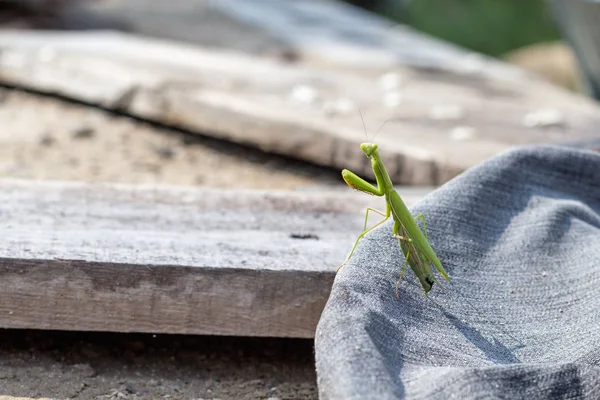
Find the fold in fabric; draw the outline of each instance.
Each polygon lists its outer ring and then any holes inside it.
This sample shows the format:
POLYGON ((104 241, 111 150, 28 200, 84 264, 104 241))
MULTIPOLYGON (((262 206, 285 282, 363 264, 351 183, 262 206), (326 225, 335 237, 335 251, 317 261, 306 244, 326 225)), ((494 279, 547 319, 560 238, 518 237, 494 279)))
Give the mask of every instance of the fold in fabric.
POLYGON ((411 212, 425 214, 430 242, 452 279, 449 284, 435 271, 436 283, 429 294, 425 295, 412 270, 407 268, 396 300, 395 287, 404 259, 397 239, 392 238, 392 219, 363 237, 351 261, 338 273, 317 329, 315 342, 319 395, 321 399, 482 399, 600 399, 600 154, 567 148, 536 146, 519 148, 504 153, 469 170, 424 198, 411 212))

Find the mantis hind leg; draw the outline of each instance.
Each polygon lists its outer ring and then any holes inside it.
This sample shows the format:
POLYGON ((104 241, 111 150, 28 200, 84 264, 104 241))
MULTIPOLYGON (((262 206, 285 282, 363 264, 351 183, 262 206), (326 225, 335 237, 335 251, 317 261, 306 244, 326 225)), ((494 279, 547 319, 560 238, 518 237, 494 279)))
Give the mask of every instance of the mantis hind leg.
POLYGON ((359 241, 369 232, 382 224, 389 219, 391 214, 387 211, 386 213, 376 210, 372 208, 367 208, 365 217, 364 228, 363 232, 360 234, 355 242, 349 255, 343 264, 342 264, 337 268, 336 273, 346 265, 351 258, 357 246, 359 241), (369 211, 375 212, 385 217, 380 221, 371 227, 367 229, 366 228, 368 221, 369 211))
POLYGON ((428 233, 426 224, 425 217, 423 213, 421 213, 414 217, 415 222, 416 221, 420 219, 422 222, 423 226, 423 230, 425 234, 427 241, 428 239, 428 233))
POLYGON ((429 265, 429 261, 423 253, 415 245, 412 239, 408 235, 404 227, 397 223, 398 227, 395 224, 394 231, 399 233, 393 235, 399 240, 400 246, 406 258, 400 274, 400 278, 397 283, 396 288, 396 293, 398 298, 398 289, 406 267, 407 261, 411 266, 426 294, 431 290, 434 283, 434 279, 429 265))
MULTIPOLYGON (((400 275, 395 288, 396 298, 399 299, 399 287, 406 269, 406 268, 410 254, 410 245, 408 248, 407 254, 405 258, 405 261, 401 270, 400 275)), ((398 239, 399 241, 402 239, 398 239)))
MULTIPOLYGON (((428 235, 428 233, 425 219, 424 214, 420 213, 415 217, 414 218, 415 221, 420 219, 421 220, 423 225, 423 229, 426 239, 429 240, 428 235)), ((436 263, 432 262, 435 267, 445 279, 449 281, 449 278, 446 272, 441 265, 436 265, 436 263)), ((441 263, 444 259, 438 257, 439 262, 441 263)))
MULTIPOLYGON (((416 221, 420 219, 422 222, 423 226, 423 230, 427 240, 429 240, 428 235, 427 227, 426 224, 425 217, 423 213, 421 213, 414 217, 415 222, 416 221)), ((444 261, 442 258, 438 257, 438 258, 440 261, 444 261)))
POLYGON ((406 244, 406 254, 404 263, 400 273, 400 275, 395 287, 396 298, 399 299, 399 287, 406 269, 407 264, 411 254, 411 247, 410 245, 412 241, 406 234, 402 228, 403 235, 400 235, 400 224, 395 220, 393 228, 393 236, 398 239, 401 248, 404 252, 404 247, 401 245, 403 240, 406 244))

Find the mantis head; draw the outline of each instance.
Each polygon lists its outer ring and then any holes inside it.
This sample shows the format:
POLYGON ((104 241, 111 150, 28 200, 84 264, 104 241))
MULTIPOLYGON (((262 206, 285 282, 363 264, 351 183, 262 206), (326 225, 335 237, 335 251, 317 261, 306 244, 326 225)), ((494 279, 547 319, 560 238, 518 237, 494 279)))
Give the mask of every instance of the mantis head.
POLYGON ((377 144, 365 142, 360 145, 361 149, 365 154, 368 158, 371 158, 373 154, 374 153, 375 153, 378 147, 378 145, 377 144))

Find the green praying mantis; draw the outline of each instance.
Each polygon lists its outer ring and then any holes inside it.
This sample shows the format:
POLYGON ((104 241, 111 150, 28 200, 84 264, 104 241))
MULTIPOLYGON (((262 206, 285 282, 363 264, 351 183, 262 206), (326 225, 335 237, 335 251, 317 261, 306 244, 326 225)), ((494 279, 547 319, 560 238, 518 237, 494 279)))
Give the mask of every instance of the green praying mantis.
POLYGON ((360 145, 362 151, 371 160, 372 168, 376 178, 377 188, 346 168, 342 172, 342 176, 345 182, 352 188, 368 194, 386 198, 386 213, 367 207, 363 231, 358 237, 347 259, 337 270, 338 271, 350 260, 360 240, 369 232, 382 224, 393 216, 394 224, 392 230, 393 236, 398 239, 402 251, 405 255, 405 261, 400 273, 400 277, 396 285, 396 297, 399 297, 398 290, 407 264, 409 264, 418 278, 426 294, 430 291, 435 281, 431 267, 431 263, 448 282, 449 277, 436 254, 429 243, 427 229, 424 215, 420 214, 413 218, 405 203, 394 188, 389 175, 378 152, 378 144, 367 142, 360 145), (380 222, 367 229, 368 216, 371 211, 384 217, 380 222), (423 232, 416 222, 419 218, 423 223, 423 232))

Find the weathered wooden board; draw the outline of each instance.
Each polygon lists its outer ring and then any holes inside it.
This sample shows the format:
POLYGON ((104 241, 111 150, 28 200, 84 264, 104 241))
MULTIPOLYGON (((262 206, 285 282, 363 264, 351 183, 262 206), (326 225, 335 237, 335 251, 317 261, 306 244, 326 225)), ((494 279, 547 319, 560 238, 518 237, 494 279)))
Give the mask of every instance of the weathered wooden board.
POLYGON ((152 120, 256 146, 263 150, 292 156, 319 164, 350 169, 370 175, 370 164, 357 146, 365 138, 357 109, 361 109, 371 128, 386 120, 391 120, 377 137, 393 179, 399 184, 435 185, 445 182, 463 170, 513 145, 535 143, 597 143, 600 124, 600 107, 588 100, 562 91, 524 74, 514 74, 502 78, 481 73, 446 72, 398 67, 386 75, 344 72, 339 70, 277 63, 271 60, 112 33, 6 33, 0 34, 0 82, 63 95, 152 120))
MULTIPOLYGON (((261 191, 192 189, 180 187, 145 187, 121 185, 0 180, 0 327, 64 330, 173 333, 290 337, 312 337, 322 309, 328 297, 336 268, 343 260, 363 224, 363 211, 366 206, 382 207, 378 199, 352 192, 267 192, 261 191)), ((402 190, 409 205, 424 196, 425 190, 402 190)))
POLYGON ((277 190, 297 190, 305 187, 340 186, 348 191, 339 171, 324 168, 239 146, 229 142, 217 142, 213 138, 184 133, 112 113, 101 109, 26 92, 0 88, 0 177, 40 180, 71 180, 122 183, 203 186, 222 188, 277 190))
MULTIPOLYGON (((294 56, 294 46, 282 37, 274 34, 262 26, 244 22, 229 12, 227 6, 236 5, 214 0, 178 0, 167 3, 162 0, 97 0, 73 2, 65 5, 59 13, 61 21, 54 27, 72 30, 104 30, 119 31, 138 34, 144 36, 190 43, 202 46, 240 51, 245 53, 269 57, 294 56)), ((283 5, 274 3, 270 6, 276 9, 283 5)), ((259 8, 263 5, 261 1, 253 1, 259 8)), ((238 2, 243 6, 243 2, 238 2)))
POLYGON ((191 43, 205 47, 236 50, 255 55, 295 59, 301 63, 373 70, 383 70, 400 65, 444 71, 471 70, 479 65, 487 74, 504 75, 521 73, 509 66, 467 51, 457 46, 439 40, 339 0, 300 0, 289 2, 280 2, 269 0, 179 0, 166 3, 162 0, 98 0, 76 2, 66 5, 62 11, 62 27, 69 29, 117 30, 152 37, 191 43))
MULTIPOLYGON (((241 51, 250 54, 268 57, 283 57, 300 58, 302 63, 315 63, 342 66, 346 68, 391 68, 399 64, 410 66, 440 69, 458 69, 471 63, 465 50, 429 37, 341 1, 331 0, 305 0, 289 2, 277 2, 269 0, 254 0, 250 2, 243 0, 179 0, 165 5, 164 0, 103 0, 78 2, 67 5, 61 12, 63 26, 69 29, 115 30, 139 34, 145 36, 187 42, 203 46, 241 51)), ((497 67, 503 64, 493 64, 497 67)))

